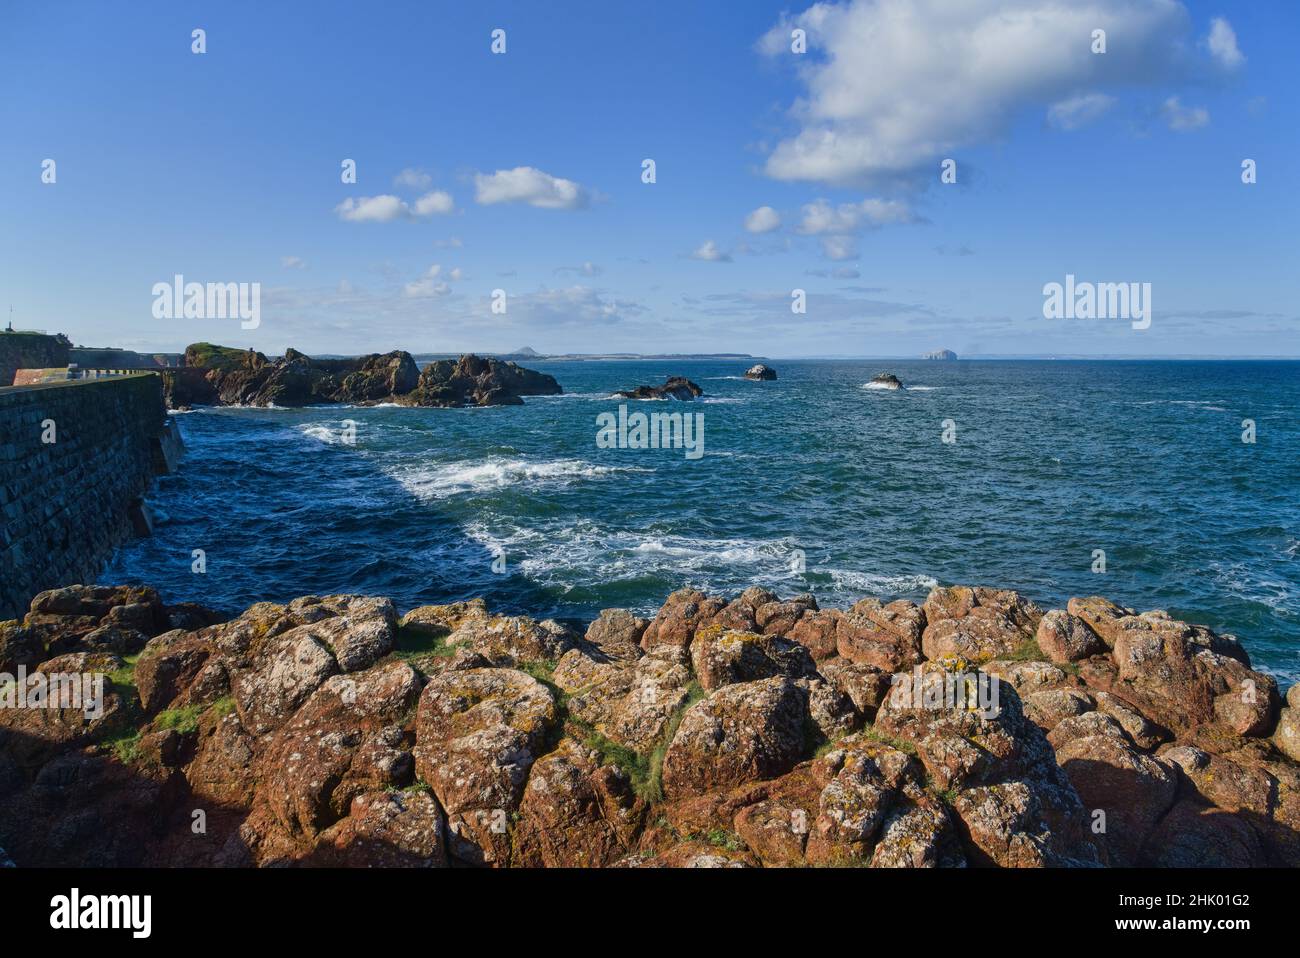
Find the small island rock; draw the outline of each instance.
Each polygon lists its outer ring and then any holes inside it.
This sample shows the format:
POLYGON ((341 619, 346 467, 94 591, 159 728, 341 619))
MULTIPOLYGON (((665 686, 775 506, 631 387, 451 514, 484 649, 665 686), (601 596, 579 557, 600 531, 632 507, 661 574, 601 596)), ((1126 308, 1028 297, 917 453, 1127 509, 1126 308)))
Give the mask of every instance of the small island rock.
POLYGON ((650 386, 640 385, 631 390, 619 391, 613 395, 619 398, 642 400, 665 399, 691 400, 704 394, 703 389, 685 377, 672 376, 661 386, 650 386))

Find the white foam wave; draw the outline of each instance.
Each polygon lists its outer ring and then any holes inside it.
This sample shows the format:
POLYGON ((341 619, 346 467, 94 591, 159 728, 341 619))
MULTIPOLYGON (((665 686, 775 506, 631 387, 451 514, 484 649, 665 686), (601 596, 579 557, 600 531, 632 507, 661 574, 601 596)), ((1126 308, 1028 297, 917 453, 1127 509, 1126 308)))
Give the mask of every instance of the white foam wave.
MULTIPOLYGON (((211 407, 225 411, 265 411, 288 412, 298 412, 302 411, 303 407, 289 407, 272 404, 262 405, 233 403, 224 405, 217 407, 211 407)), ((315 409, 320 409, 320 406, 316 406, 315 409)))
POLYGON ((1165 399, 1155 399, 1142 401, 1131 401, 1131 405, 1141 406, 1156 405, 1170 405, 1183 406, 1194 409, 1200 409, 1210 411, 1228 411, 1222 406, 1223 400, 1187 400, 1165 399))
POLYGON ((343 443, 344 432, 342 427, 336 429, 327 425, 319 423, 315 424, 305 424, 298 427, 300 432, 304 435, 322 442, 333 445, 343 443))
POLYGON ((868 573, 850 570, 831 569, 827 571, 837 589, 848 591, 859 591, 867 595, 877 596, 909 593, 935 588, 939 582, 932 577, 923 575, 891 575, 868 573))
POLYGON ((706 400, 694 397, 687 399, 679 399, 675 396, 670 395, 652 396, 641 398, 635 398, 620 396, 612 393, 604 396, 603 398, 611 401, 639 403, 652 402, 679 402, 686 403, 706 400))
MULTIPOLYGON (((708 538, 652 532, 606 529, 586 519, 568 523, 543 523, 532 527, 475 519, 463 528, 468 537, 482 544, 490 554, 504 554, 512 566, 537 583, 558 588, 598 588, 622 580, 643 580, 647 577, 663 578, 674 584, 690 584, 712 594, 730 595, 752 584, 767 584, 784 596, 808 591, 807 579, 792 568, 797 545, 786 539, 708 538)), ((832 588, 817 594, 829 606, 846 606, 866 596, 888 597, 928 590, 938 584, 934 578, 922 575, 882 575, 851 570, 815 568, 810 562, 807 574, 830 576, 832 588)))
POLYGON ((421 499, 439 499, 465 494, 488 492, 519 484, 540 483, 570 483, 576 481, 601 478, 621 473, 654 471, 646 468, 601 466, 580 460, 570 459, 537 462, 520 459, 492 458, 484 461, 471 463, 464 462, 434 465, 425 464, 393 468, 390 473, 407 491, 421 499))
POLYGON ((1215 582, 1227 593, 1242 600, 1263 605, 1276 612, 1292 612, 1296 607, 1290 583, 1256 575, 1243 563, 1210 563, 1210 569, 1213 573, 1215 582))
POLYGON ((518 557, 518 567, 529 575, 542 581, 583 579, 598 583, 620 578, 656 574, 700 579, 700 574, 728 570, 772 578, 787 573, 793 546, 781 541, 768 540, 703 538, 662 533, 605 529, 588 519, 562 524, 548 523, 533 527, 509 525, 490 527, 483 521, 473 521, 464 528, 465 534, 488 547, 518 557))

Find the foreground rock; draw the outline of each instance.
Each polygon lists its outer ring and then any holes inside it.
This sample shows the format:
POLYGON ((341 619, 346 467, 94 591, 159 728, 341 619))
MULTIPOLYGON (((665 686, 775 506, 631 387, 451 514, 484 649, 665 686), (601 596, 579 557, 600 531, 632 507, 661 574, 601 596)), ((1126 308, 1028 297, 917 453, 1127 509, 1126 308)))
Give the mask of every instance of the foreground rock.
POLYGON ((340 595, 254 605, 232 620, 195 606, 168 606, 148 587, 73 586, 40 594, 23 620, 0 623, 2 664, 31 671, 103 677, 104 697, 93 714, 69 700, 19 709, 10 684, 0 690, 0 845, 18 866, 261 866, 726 867, 844 865, 887 867, 1300 866, 1300 766, 1295 757, 1300 689, 1289 689, 1285 708, 1273 679, 1254 670, 1239 641, 1154 611, 1140 613, 1093 596, 1047 611, 1014 591, 956 586, 934 589, 923 603, 863 599, 849 609, 820 609, 815 599, 752 588, 732 598, 681 589, 652 617, 605 609, 583 633, 556 622, 494 614, 480 599, 398 612, 387 598, 340 595), (206 815, 206 834, 190 829, 196 808, 206 815))
POLYGON ((773 381, 777 379, 777 374, 775 369, 760 363, 752 366, 745 372, 744 377, 745 379, 757 381, 773 381))
POLYGON ((422 372, 408 353, 401 351, 341 359, 315 359, 290 348, 280 359, 270 360, 261 353, 199 343, 187 347, 183 368, 164 373, 165 395, 170 408, 183 408, 195 405, 296 406, 342 403, 364 405, 383 403, 444 407, 519 404, 522 396, 558 394, 563 391, 553 377, 497 360, 464 355, 458 361, 442 360, 430 363, 422 372))
POLYGON ((614 392, 614 397, 638 400, 661 400, 665 399, 692 400, 704 394, 702 388, 688 379, 678 376, 667 377, 665 384, 658 386, 640 385, 631 390, 614 392))

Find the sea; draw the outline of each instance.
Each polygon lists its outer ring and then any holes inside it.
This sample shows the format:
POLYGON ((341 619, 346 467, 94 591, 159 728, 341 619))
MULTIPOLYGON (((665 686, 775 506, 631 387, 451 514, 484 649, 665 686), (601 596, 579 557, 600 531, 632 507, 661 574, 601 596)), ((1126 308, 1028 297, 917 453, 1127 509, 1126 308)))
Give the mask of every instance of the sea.
POLYGON ((538 361, 527 364, 558 378, 563 395, 526 398, 524 406, 457 409, 333 406, 294 409, 202 408, 176 415, 188 450, 176 474, 160 478, 149 498, 156 531, 119 549, 100 581, 150 583, 170 602, 192 601, 235 613, 256 601, 284 601, 306 594, 359 593, 390 596, 400 609, 480 596, 495 610, 582 623, 610 606, 651 614, 671 591, 687 586, 726 596, 758 584, 786 596, 811 592, 823 607, 845 607, 866 596, 921 599, 938 583, 1014 588, 1046 607, 1062 607, 1069 597, 1098 594, 1139 610, 1157 609, 1240 637, 1257 665, 1289 684, 1300 675, 1300 363, 1275 361, 775 361, 776 382, 746 381, 743 361, 538 361), (632 413, 685 413, 703 427, 703 453, 598 441, 602 412, 617 417, 621 403, 632 413), (695 402, 618 400, 613 391, 662 381, 685 375, 705 391, 695 402), (887 371, 903 380, 903 390, 875 389, 869 381, 887 371))

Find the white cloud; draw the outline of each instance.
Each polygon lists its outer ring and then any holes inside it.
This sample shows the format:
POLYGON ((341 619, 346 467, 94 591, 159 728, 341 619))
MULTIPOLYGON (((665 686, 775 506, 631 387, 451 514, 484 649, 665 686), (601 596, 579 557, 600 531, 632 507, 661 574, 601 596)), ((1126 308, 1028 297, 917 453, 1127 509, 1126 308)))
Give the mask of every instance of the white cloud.
POLYGON ((433 263, 420 278, 415 281, 405 284, 404 291, 405 295, 410 298, 448 295, 452 288, 446 281, 439 279, 442 273, 442 265, 433 263))
POLYGON ((355 222, 387 222, 407 217, 409 213, 406 203, 396 196, 386 194, 372 197, 347 198, 334 209, 344 221, 355 222))
POLYGON ((348 198, 334 208, 342 220, 352 222, 390 222, 395 220, 417 218, 449 213, 454 209, 454 202, 448 193, 435 190, 417 199, 412 207, 395 195, 385 194, 372 197, 348 198))
POLYGON ((448 294, 451 288, 445 281, 436 281, 432 279, 423 279, 405 284, 405 296, 413 298, 421 297, 442 296, 448 294))
POLYGON ((1171 80, 1177 75, 1191 20, 1178 0, 962 0, 851 0, 842 4, 818 3, 771 29, 758 48, 772 57, 794 61, 806 93, 792 104, 799 131, 778 143, 767 159, 766 172, 776 179, 841 183, 909 181, 961 147, 1000 135, 1026 105, 1044 106, 1103 83, 1119 87, 1171 80), (807 30, 809 53, 791 58, 789 44, 793 25, 807 30), (1106 55, 1094 55, 1090 48, 1092 30, 1105 29, 1112 40, 1106 55))
POLYGON ((404 292, 407 297, 418 297, 445 296, 451 292, 450 282, 458 282, 462 277, 462 270, 458 267, 452 268, 445 273, 441 264, 433 264, 415 281, 405 284, 404 292), (446 279, 441 279, 445 275, 446 279))
POLYGON ((1246 59, 1239 49, 1235 32, 1227 20, 1217 16, 1211 20, 1211 28, 1205 42, 1213 58, 1226 69, 1235 71, 1246 59))
POLYGON ((429 174, 416 168, 404 168, 394 179, 394 186, 414 190, 424 190, 428 188, 432 181, 429 174))
POLYGON ((1098 93, 1090 93, 1071 97, 1051 105, 1047 113, 1048 124, 1065 131, 1071 131, 1085 126, 1099 118, 1111 108, 1115 101, 1114 97, 1098 93))
POLYGON ((306 265, 305 261, 300 257, 291 255, 281 257, 282 267, 288 269, 303 269, 306 265))
POLYGON ((1186 132, 1198 129, 1205 126, 1209 123, 1210 117, 1208 110, 1202 107, 1184 107, 1177 96, 1166 99, 1160 110, 1160 114, 1172 131, 1186 132))
POLYGON ((572 287, 557 289, 543 288, 534 292, 510 295, 508 313, 503 316, 492 314, 490 301, 485 297, 476 305, 476 312, 481 318, 515 327, 536 327, 551 330, 562 327, 581 327, 585 325, 606 325, 623 322, 646 311, 644 307, 633 301, 607 298, 604 292, 576 284, 572 287))
POLYGON ((781 221, 779 214, 771 206, 761 206, 747 215, 744 222, 745 229, 751 233, 764 233, 774 231, 780 227, 781 221))
POLYGON ((869 198, 857 203, 844 203, 833 207, 826 199, 818 199, 802 207, 803 217, 797 231, 805 235, 836 234, 847 234, 891 224, 910 223, 919 221, 906 202, 895 200, 884 200, 869 198))
POLYGON ((454 211, 454 199, 447 193, 443 191, 431 191, 418 198, 413 205, 412 210, 414 216, 446 215, 454 211))
POLYGON ((709 262, 730 262, 732 258, 730 254, 721 250, 713 240, 707 240, 690 254, 691 258, 709 262))
POLYGON ((842 261, 858 259, 859 254, 856 241, 852 236, 829 235, 822 238, 821 243, 824 255, 829 259, 835 261, 842 261))
POLYGON ((510 170, 499 170, 491 174, 479 173, 475 175, 476 201, 485 205, 501 203, 518 202, 545 209, 579 209, 588 205, 590 197, 581 185, 573 181, 557 177, 532 167, 521 166, 510 170))

